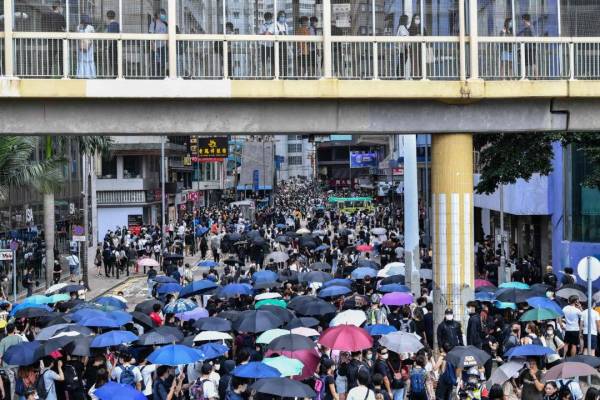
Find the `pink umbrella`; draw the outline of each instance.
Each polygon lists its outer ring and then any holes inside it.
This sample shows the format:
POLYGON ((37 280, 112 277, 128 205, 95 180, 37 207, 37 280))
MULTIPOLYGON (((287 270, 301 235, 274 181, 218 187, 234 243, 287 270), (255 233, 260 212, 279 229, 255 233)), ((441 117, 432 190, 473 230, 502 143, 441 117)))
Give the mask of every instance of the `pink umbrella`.
POLYGON ((365 244, 360 245, 356 246, 356 249, 361 252, 369 252, 373 250, 373 246, 365 244))
POLYGON ((320 361, 320 357, 318 353, 315 349, 304 349, 300 350, 293 351, 283 350, 268 350, 265 355, 267 357, 275 353, 291 358, 298 360, 302 362, 304 366, 301 375, 291 377, 292 379, 301 381, 308 378, 313 376, 316 371, 320 361))
POLYGON ((209 315, 208 311, 203 308, 199 307, 189 311, 177 314, 175 316, 182 321, 196 320, 204 318, 207 318, 209 315))
POLYGON ((351 325, 337 325, 339 326, 329 328, 323 332, 318 341, 321 344, 333 350, 350 351, 358 351, 372 347, 373 343, 373 339, 365 329, 351 325))
POLYGON ((400 306, 412 304, 414 302, 413 297, 411 293, 401 292, 391 292, 393 293, 388 293, 383 296, 381 300, 381 304, 392 306, 400 306))
POLYGON ((157 261, 151 258, 143 258, 138 260, 138 265, 142 267, 151 267, 149 266, 159 267, 160 265, 157 261))
POLYGON ((476 288, 483 287, 494 287, 495 285, 488 281, 483 279, 475 279, 474 283, 476 288))

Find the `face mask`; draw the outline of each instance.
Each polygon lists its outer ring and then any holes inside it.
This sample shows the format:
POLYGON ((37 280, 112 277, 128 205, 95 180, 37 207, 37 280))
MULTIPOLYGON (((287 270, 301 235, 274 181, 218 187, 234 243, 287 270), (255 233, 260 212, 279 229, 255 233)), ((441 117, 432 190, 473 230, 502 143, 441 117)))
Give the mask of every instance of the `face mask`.
POLYGON ((445 315, 445 319, 448 321, 452 321, 454 319, 453 315, 449 314, 447 315, 445 315))
POLYGON ((220 364, 218 364, 214 365, 214 367, 215 371, 219 371, 220 369, 220 364))
POLYGON ((415 19, 415 21, 414 21, 416 25, 419 25, 420 23, 420 19, 415 19))
POLYGON ((167 16, 163 14, 160 15, 160 20, 164 22, 168 21, 167 20, 167 16))
POLYGON ((372 358, 372 354, 370 353, 366 355, 366 359, 369 360, 373 359, 372 358))
POLYGON ((286 19, 285 17, 278 17, 278 22, 281 23, 285 23, 286 19))
POLYGON ((549 336, 552 336, 554 334, 553 330, 547 330, 546 334, 549 336))
POLYGON ((385 354, 380 357, 384 360, 387 360, 389 358, 389 354, 385 354))
POLYGON ((475 313, 475 309, 472 307, 470 307, 467 309, 469 314, 471 314, 475 313))

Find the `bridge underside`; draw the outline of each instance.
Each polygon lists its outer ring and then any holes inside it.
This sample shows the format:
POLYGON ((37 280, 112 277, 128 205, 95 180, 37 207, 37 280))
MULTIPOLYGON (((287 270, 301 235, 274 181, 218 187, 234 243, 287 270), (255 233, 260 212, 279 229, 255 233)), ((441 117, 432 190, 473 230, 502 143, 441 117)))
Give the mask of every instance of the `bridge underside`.
POLYGON ((600 100, 590 99, 532 99, 480 100, 462 104, 430 100, 399 100, 279 99, 257 100, 213 99, 74 99, 41 99, 13 98, 0 100, 0 134, 100 134, 123 135, 196 134, 230 133, 235 134, 295 134, 334 133, 357 134, 405 133, 462 133, 553 131, 594 131, 600 129, 600 100))

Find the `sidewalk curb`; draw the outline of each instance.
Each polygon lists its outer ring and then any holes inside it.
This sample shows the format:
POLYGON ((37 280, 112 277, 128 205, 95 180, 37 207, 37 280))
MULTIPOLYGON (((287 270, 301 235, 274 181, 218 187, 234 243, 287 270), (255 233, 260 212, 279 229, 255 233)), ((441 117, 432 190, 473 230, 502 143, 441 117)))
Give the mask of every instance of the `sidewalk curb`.
POLYGON ((140 276, 130 276, 126 278, 126 279, 116 283, 92 298, 85 301, 92 301, 107 294, 109 292, 121 285, 124 284, 133 279, 140 278, 140 276))

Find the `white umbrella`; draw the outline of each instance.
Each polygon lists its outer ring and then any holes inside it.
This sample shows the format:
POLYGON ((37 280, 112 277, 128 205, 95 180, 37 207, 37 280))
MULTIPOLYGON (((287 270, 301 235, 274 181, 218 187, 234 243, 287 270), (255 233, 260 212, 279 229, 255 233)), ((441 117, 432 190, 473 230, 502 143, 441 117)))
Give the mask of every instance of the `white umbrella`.
POLYGON ((269 254, 264 259, 268 262, 272 261, 273 262, 278 263, 282 263, 288 261, 289 257, 286 253, 280 251, 276 251, 269 254))
POLYGON ((159 267, 160 265, 155 259, 151 258, 144 258, 139 260, 138 261, 138 265, 142 267, 148 267, 152 266, 155 267, 159 267))
POLYGON ((496 369, 495 369, 490 378, 486 383, 486 386, 489 388, 495 384, 501 385, 510 379, 518 375, 520 370, 523 368, 523 362, 511 361, 505 363, 496 369))
POLYGON ((274 292, 265 292, 267 293, 262 293, 257 295, 254 297, 255 301, 257 301, 269 299, 275 299, 283 297, 281 295, 281 294, 274 292))
POLYGON ((401 331, 397 331, 399 332, 394 332, 384 335, 379 339, 379 343, 383 346, 394 352, 399 354, 404 353, 415 353, 424 347, 417 336, 414 334, 401 331))
POLYGON ((256 339, 256 343, 263 344, 269 344, 275 339, 281 336, 287 335, 291 334, 289 330, 281 329, 275 328, 277 329, 271 329, 264 332, 256 339))
POLYGON ((377 276, 385 278, 386 277, 398 275, 405 275, 405 264, 401 262, 394 262, 387 264, 384 268, 379 271, 378 270, 377 276))
POLYGON ((194 342, 199 341, 204 341, 225 340, 233 340, 232 336, 227 333, 223 332, 213 331, 204 331, 195 336, 193 340, 194 342))
POLYGON ((53 285, 47 289, 45 293, 46 295, 50 295, 55 293, 57 292, 68 285, 67 283, 60 283, 53 285))
POLYGON ((296 231, 296 234, 302 235, 303 234, 309 234, 311 231, 309 229, 305 228, 301 228, 296 231))
POLYGON ((351 325, 360 326, 367 320, 366 316, 364 312, 360 310, 356 310, 350 309, 352 310, 347 310, 342 312, 338 314, 332 319, 330 323, 330 327, 341 325, 351 325))
POLYGON ((420 270, 420 276, 422 279, 431 280, 433 279, 433 273, 432 269, 427 269, 423 268, 421 269, 420 270))
POLYGON ((382 235, 386 234, 387 230, 384 228, 378 227, 379 228, 374 228, 370 231, 375 235, 382 235))
POLYGON ((318 336, 320 335, 319 332, 314 329, 306 327, 296 327, 298 328, 293 328, 291 331, 292 334, 296 334, 307 337, 318 336))

